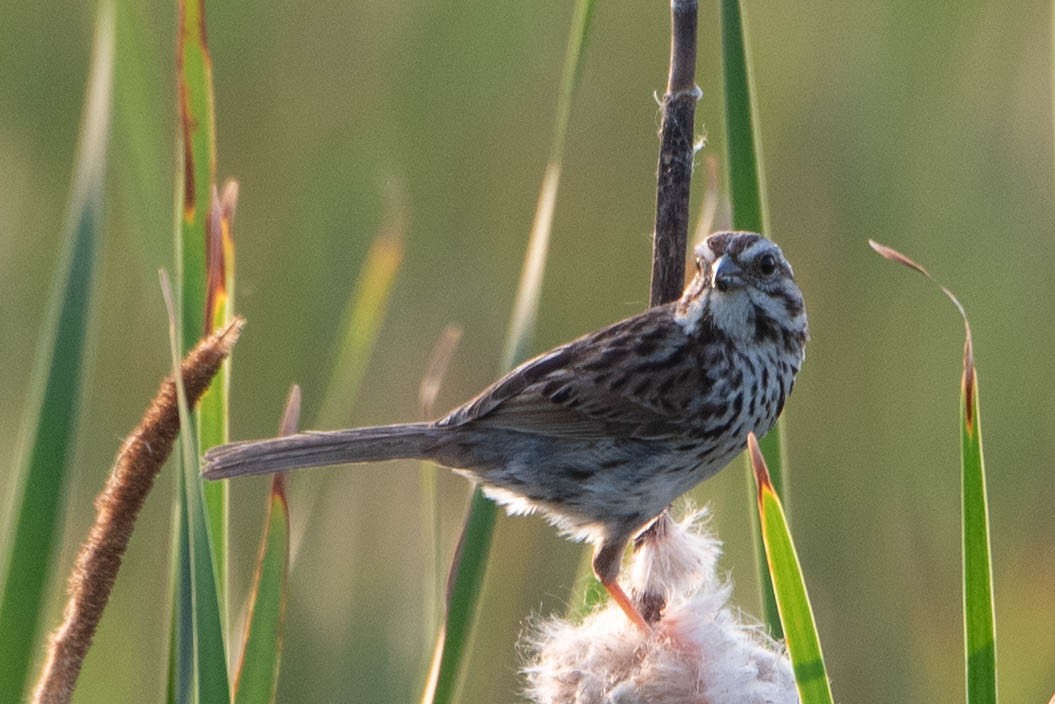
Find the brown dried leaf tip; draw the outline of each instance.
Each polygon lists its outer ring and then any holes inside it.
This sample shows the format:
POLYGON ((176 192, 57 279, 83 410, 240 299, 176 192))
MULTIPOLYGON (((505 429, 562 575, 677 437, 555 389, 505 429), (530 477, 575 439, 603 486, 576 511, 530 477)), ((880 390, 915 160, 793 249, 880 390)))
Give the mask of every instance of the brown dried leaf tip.
POLYGON ((977 376, 974 363, 973 348, 969 327, 968 326, 964 349, 964 356, 962 388, 966 431, 969 435, 974 436, 977 376))
POLYGON ((238 182, 230 178, 224 185, 222 197, 214 185, 211 194, 209 213, 206 223, 206 296, 205 323, 207 332, 222 323, 230 293, 228 286, 234 253, 233 234, 233 222, 239 190, 238 182))
POLYGON ((976 374, 974 362, 972 334, 967 315, 964 308, 957 298, 949 289, 937 282, 929 272, 921 265, 912 259, 894 249, 878 243, 872 240, 868 240, 870 246, 879 254, 885 258, 917 271, 940 288, 956 307, 962 317, 965 328, 964 359, 963 365, 962 388, 964 400, 964 410, 965 422, 968 434, 973 434, 974 430, 976 374))
MULTIPOLYGON (((299 384, 292 384, 288 393, 283 415, 279 425, 278 436, 284 436, 295 434, 299 428, 302 400, 302 393, 299 384)), ((282 496, 285 503, 285 474, 281 472, 272 474, 272 494, 282 496)))
MULTIPOLYGON (((212 64, 206 36, 205 9, 204 0, 178 0, 177 5, 178 22, 180 29, 177 33, 177 83, 180 123, 184 156, 183 161, 183 216, 186 221, 193 221, 196 213, 196 197, 195 162, 193 144, 193 134, 208 116, 193 114, 191 108, 190 90, 185 70, 185 58, 188 53, 187 42, 200 47, 201 56, 210 86, 207 90, 211 93, 211 80, 212 64), (197 17, 196 32, 188 27, 187 18, 188 12, 197 17), (188 2, 194 6, 188 9, 188 2)), ((210 174, 215 170, 211 167, 210 174)))
POLYGON ((751 463, 755 474, 759 503, 761 504, 764 489, 774 492, 772 485, 767 466, 756 437, 753 432, 748 434, 748 446, 751 463))
POLYGON ((441 332, 431 352, 426 365, 426 370, 420 383, 418 398, 423 417, 430 418, 433 413, 433 407, 437 398, 450 362, 454 355, 463 333, 462 327, 454 323, 448 323, 441 332))
MULTIPOLYGON (((109 597, 140 510, 171 450, 180 428, 176 386, 171 376, 163 381, 157 394, 138 426, 122 445, 104 490, 96 499, 96 520, 80 550, 67 587, 68 599, 62 624, 51 636, 47 657, 33 695, 33 703, 52 704, 68 702, 72 696, 77 677, 109 597)), ((245 320, 237 318, 228 325, 202 341, 183 360, 180 369, 189 403, 194 404, 204 392, 239 337, 245 320)))

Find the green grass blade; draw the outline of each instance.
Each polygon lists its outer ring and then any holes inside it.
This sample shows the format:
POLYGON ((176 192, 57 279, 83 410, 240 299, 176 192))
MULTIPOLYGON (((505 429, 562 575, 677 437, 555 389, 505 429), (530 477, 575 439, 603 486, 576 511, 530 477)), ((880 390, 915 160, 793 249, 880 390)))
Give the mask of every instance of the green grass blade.
POLYGON ((177 216, 179 224, 177 239, 177 281, 179 288, 180 318, 180 349, 188 349, 206 330, 206 247, 208 210, 215 179, 215 122, 211 57, 206 44, 204 0, 178 0, 177 85, 181 142, 179 153, 181 157, 177 175, 177 216))
POLYGON ((997 700, 996 677, 996 644, 987 495, 983 451, 977 377, 968 329, 966 341, 962 387, 961 428, 963 564, 967 700, 968 704, 995 704, 997 700))
MULTIPOLYGON (((763 190, 760 174, 760 151, 756 142, 749 70, 745 47, 745 37, 739 0, 721 0, 722 51, 729 190, 733 229, 766 233, 763 190)), ((755 527, 755 541, 763 617, 774 637, 781 637, 780 620, 757 523, 755 527)), ((769 466, 773 485, 778 494, 786 500, 786 467, 783 437, 783 419, 761 441, 762 450, 769 466)))
POLYGON ((521 275, 502 361, 502 369, 508 370, 527 357, 528 349, 535 325, 542 282, 562 167, 567 128, 570 118, 572 101, 577 87, 594 7, 594 0, 579 0, 575 5, 558 98, 553 144, 540 189, 527 253, 521 275))
POLYGON ((189 579, 192 596, 190 618, 181 613, 179 622, 191 625, 194 651, 191 655, 195 669, 195 698, 183 701, 214 702, 230 702, 224 635, 216 574, 209 539, 209 532, 197 458, 197 449, 193 440, 187 438, 180 459, 185 512, 182 517, 186 527, 184 537, 187 547, 187 560, 182 567, 189 579))
POLYGON ((392 205, 383 227, 370 246, 356 281, 356 286, 347 302, 341 325, 342 332, 325 398, 318 416, 319 423, 326 425, 346 423, 350 406, 356 397, 363 378, 382 323, 386 315, 395 279, 403 259, 405 248, 404 228, 406 220, 402 206, 392 205))
MULTIPOLYGON (((178 525, 176 596, 173 642, 177 645, 174 660, 174 701, 226 702, 230 700, 224 640, 226 605, 227 487, 221 482, 205 487, 198 474, 198 453, 206 442, 214 442, 226 436, 225 390, 227 373, 213 383, 221 398, 207 403, 205 415, 187 416, 184 427, 194 429, 184 434, 177 477, 178 525)), ((215 125, 211 60, 206 42, 204 0, 179 0, 177 16, 177 77, 180 141, 176 194, 176 243, 179 303, 178 350, 186 350, 209 328, 216 310, 208 310, 210 300, 208 254, 210 208, 215 181, 215 125)), ((219 281, 228 281, 224 271, 219 281)))
MULTIPOLYGON (((273 476, 264 531, 261 542, 250 598, 250 604, 243 649, 236 677, 234 700, 236 704, 268 704, 274 700, 279 669, 282 629, 285 611, 287 578, 290 552, 290 525, 284 475, 280 473, 273 476)), ((281 436, 296 432, 300 415, 301 389, 295 385, 290 390, 279 432, 281 436)))
MULTIPOLYGON (((193 602, 193 589, 189 579, 181 579, 180 575, 185 571, 189 572, 190 556, 185 527, 187 523, 186 503, 177 497, 173 518, 171 583, 174 591, 172 601, 169 639, 168 670, 166 681, 166 703, 171 704, 188 704, 193 702, 196 678, 194 656, 195 649, 193 611, 190 606, 193 602)), ((177 488, 181 496, 185 491, 181 473, 177 481, 177 488)), ((182 462, 177 455, 177 464, 182 462)))
MULTIPOLYGON (((440 629, 440 621, 444 601, 440 575, 445 573, 440 542, 441 528, 439 504, 438 475, 432 462, 422 461, 421 466, 421 510, 424 542, 426 553, 422 573, 425 584, 423 646, 425 652, 431 648, 433 639, 440 629)), ((449 322, 441 332, 430 354, 428 363, 419 387, 419 402, 422 418, 426 420, 433 418, 434 406, 447 371, 463 333, 462 327, 449 322)))
MULTIPOLYGON (((576 0, 559 93, 552 151, 543 178, 503 356, 502 367, 507 370, 526 357, 534 330, 561 172, 566 134, 574 95, 578 84, 594 6, 594 0, 576 0)), ((441 704, 457 700, 465 655, 468 650, 483 584, 498 508, 476 488, 473 494, 449 581, 450 588, 445 624, 438 637, 433 657, 433 663, 422 701, 441 704)))
POLYGON ((760 156, 756 145, 749 71, 746 54, 744 32, 739 0, 721 0, 722 47, 728 174, 733 228, 765 233, 764 203, 760 175, 760 156))
POLYGON ((832 704, 833 698, 813 615, 799 561, 780 500, 771 482, 758 442, 752 433, 749 437, 749 453, 756 479, 758 508, 761 521, 761 531, 769 571, 772 577, 779 614, 795 676, 801 704, 832 704))
MULTIPOLYGON (((234 267, 233 219, 238 191, 237 182, 230 181, 226 184, 222 198, 214 188, 210 198, 206 234, 206 317, 210 331, 224 326, 231 321, 233 302, 234 267)), ((229 434, 229 418, 228 405, 230 378, 230 360, 226 360, 196 408, 199 450, 203 452, 209 448, 227 442, 229 434)), ((227 567, 228 543, 229 487, 227 482, 209 482, 203 484, 209 526, 217 572, 217 585, 222 614, 227 615, 227 567)))
MULTIPOLYGON (((179 120, 181 143, 177 190, 177 262, 180 314, 180 350, 185 351, 212 327, 214 311, 208 310, 210 299, 209 245, 210 239, 209 225, 216 179, 215 117, 211 57, 207 46, 204 0, 178 0, 179 39, 177 53, 179 120)), ((213 482, 204 487, 210 533, 215 553, 222 607, 226 606, 228 486, 226 482, 213 482)), ((206 403, 195 415, 199 446, 203 450, 216 443, 226 441, 226 412, 215 405, 225 405, 228 374, 225 370, 217 379, 209 395, 215 394, 221 398, 206 403)))
POLYGON ((434 703, 458 701, 458 689, 463 661, 469 645, 483 583, 497 515, 496 506, 477 488, 473 493, 468 512, 454 560, 449 581, 450 588, 444 625, 438 637, 433 657, 433 664, 423 701, 434 703))
MULTIPOLYGON (((177 600, 175 606, 176 641, 175 676, 170 673, 169 682, 175 682, 172 692, 174 702, 218 703, 227 704, 230 700, 224 633, 203 490, 199 474, 197 440, 194 433, 180 432, 178 486, 182 493, 179 507, 177 600)), ((177 365, 180 358, 177 325, 167 279, 162 276, 169 314, 171 354, 177 365)), ((191 415, 181 380, 177 374, 177 391, 179 396, 181 429, 191 428, 191 415)))
POLYGON ((963 594, 966 686, 968 704, 994 704, 997 700, 996 677, 996 647, 987 492, 983 457, 977 373, 975 368, 971 330, 965 310, 954 294, 936 281, 924 267, 898 251, 869 240, 870 246, 883 257, 916 271, 938 286, 956 307, 964 322, 965 334, 963 369, 961 384, 961 427, 963 594))
MULTIPOLYGON (((758 562, 757 563, 762 611, 762 619, 769 629, 770 634, 779 640, 784 635, 779 614, 776 598, 762 543, 761 516, 757 516, 757 520, 751 522, 758 562)), ((783 424, 782 419, 778 419, 776 426, 759 442, 764 457, 769 465, 773 468, 770 477, 772 486, 777 496, 786 497, 785 485, 786 467, 784 459, 783 424)))
POLYGON ((236 680, 234 701, 238 704, 267 704, 275 698, 281 650, 281 630, 285 608, 287 571, 289 556, 289 515, 282 474, 273 478, 266 522, 254 582, 251 612, 241 662, 236 680))
POLYGON ((52 561, 60 531, 64 490, 67 481, 83 374, 83 355, 98 241, 101 233, 102 205, 110 121, 114 46, 114 14, 111 2, 101 2, 97 14, 90 71, 71 186, 71 197, 59 256, 48 303, 48 311, 36 357, 32 385, 20 437, 19 463, 11 501, 5 512, 5 539, 0 565, 0 702, 20 702, 34 655, 52 561))

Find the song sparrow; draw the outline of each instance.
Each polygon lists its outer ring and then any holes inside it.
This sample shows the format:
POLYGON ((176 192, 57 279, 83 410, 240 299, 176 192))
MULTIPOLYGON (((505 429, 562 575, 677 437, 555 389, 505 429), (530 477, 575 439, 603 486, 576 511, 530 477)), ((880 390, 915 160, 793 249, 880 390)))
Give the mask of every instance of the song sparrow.
POLYGON ((524 363, 470 401, 438 421, 309 433, 215 447, 206 453, 204 476, 209 479, 276 472, 303 467, 407 458, 430 459, 481 483, 485 492, 515 515, 540 511, 565 534, 594 543, 593 569, 597 577, 635 624, 646 625, 617 582, 622 554, 630 539, 686 490, 720 470, 745 447, 749 431, 760 437, 771 429, 782 409, 804 358, 807 322, 802 295, 778 246, 756 233, 728 232, 711 235, 695 251, 698 271, 679 301, 656 307, 574 340, 524 363))

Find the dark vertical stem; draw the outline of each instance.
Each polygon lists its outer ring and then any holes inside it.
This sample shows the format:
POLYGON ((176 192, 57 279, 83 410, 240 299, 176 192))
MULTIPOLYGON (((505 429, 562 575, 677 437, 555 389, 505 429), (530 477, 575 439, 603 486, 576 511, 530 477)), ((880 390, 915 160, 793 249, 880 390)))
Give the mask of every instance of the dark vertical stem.
POLYGON ((697 0, 671 0, 671 48, 668 84, 662 103, 661 143, 657 171, 657 194, 650 299, 650 305, 658 305, 678 299, 684 284, 689 208, 689 196, 694 154, 694 116, 696 103, 701 94, 695 83, 695 69, 697 34, 697 0))
MULTIPOLYGON (((680 298, 685 278, 685 258, 688 235, 689 201, 692 170, 695 152, 694 125, 695 106, 702 93, 695 83, 695 68, 697 37, 697 0, 671 0, 671 44, 669 73, 666 93, 662 101, 661 141, 657 171, 657 196, 649 306, 658 306, 680 298)), ((637 593, 632 597, 650 623, 658 619, 665 597, 659 594, 637 593)), ((666 510, 637 540, 648 540, 670 520, 666 510)))

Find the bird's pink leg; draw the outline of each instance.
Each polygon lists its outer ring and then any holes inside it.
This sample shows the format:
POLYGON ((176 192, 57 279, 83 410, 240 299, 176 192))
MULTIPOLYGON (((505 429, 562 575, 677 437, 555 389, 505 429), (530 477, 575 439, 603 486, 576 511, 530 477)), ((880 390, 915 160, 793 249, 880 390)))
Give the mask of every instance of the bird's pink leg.
POLYGON ((613 580, 609 582, 601 582, 612 599, 626 615, 631 622, 640 629, 644 634, 652 634, 652 629, 632 603, 617 581, 613 580))

